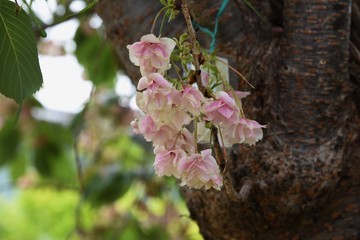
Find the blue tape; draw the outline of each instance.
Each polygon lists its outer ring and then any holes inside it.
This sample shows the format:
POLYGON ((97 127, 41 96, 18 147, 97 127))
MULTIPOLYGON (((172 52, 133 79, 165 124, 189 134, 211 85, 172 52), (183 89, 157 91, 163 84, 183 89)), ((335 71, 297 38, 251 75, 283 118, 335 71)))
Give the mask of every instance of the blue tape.
POLYGON ((229 1, 230 0, 223 0, 223 1, 216 15, 215 21, 215 25, 213 31, 212 31, 207 28, 201 26, 194 21, 193 20, 193 25, 194 27, 198 27, 201 31, 207 34, 211 37, 212 40, 210 44, 209 51, 211 53, 213 53, 215 49, 216 43, 216 36, 218 31, 218 27, 220 19, 220 18, 226 7, 229 1))

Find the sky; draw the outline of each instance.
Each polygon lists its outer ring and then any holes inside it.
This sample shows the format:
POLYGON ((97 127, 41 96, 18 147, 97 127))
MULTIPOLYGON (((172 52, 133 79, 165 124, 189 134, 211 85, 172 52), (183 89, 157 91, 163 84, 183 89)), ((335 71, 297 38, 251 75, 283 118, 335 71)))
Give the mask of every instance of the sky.
MULTIPOLYGON (((76 57, 72 53, 76 47, 73 38, 79 23, 76 19, 72 19, 54 27, 46 29, 47 37, 43 40, 46 42, 52 42, 63 47, 67 53, 59 56, 43 55, 39 55, 40 66, 42 71, 44 84, 42 88, 34 95, 43 105, 46 109, 68 113, 78 113, 82 108, 89 98, 92 87, 92 83, 88 80, 84 79, 83 68, 77 61, 76 57)), ((127 76, 119 73, 117 76, 116 93, 121 96, 125 96, 130 98, 129 104, 131 108, 137 109, 134 96, 135 89, 130 80, 127 76)), ((34 10, 45 23, 51 22, 51 17, 56 5, 55 0, 38 0, 34 2, 34 10)), ((75 12, 79 11, 85 7, 84 1, 73 1, 70 7, 75 12)), ((95 29, 100 26, 102 22, 100 18, 95 15, 92 19, 90 23, 95 29)))

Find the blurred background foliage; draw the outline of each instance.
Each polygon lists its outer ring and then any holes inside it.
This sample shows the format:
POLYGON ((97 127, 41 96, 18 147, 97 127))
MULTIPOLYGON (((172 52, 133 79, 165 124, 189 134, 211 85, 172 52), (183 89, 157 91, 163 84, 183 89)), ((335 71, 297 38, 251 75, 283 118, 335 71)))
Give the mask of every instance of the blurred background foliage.
POLYGON ((13 101, 0 96, 0 239, 12 240, 85 239, 117 239, 121 240, 152 239, 157 240, 176 239, 202 239, 196 224, 190 220, 188 211, 179 191, 178 184, 174 179, 156 177, 152 166, 154 158, 151 146, 143 140, 141 136, 134 136, 129 127, 130 121, 139 113, 129 107, 128 99, 115 94, 115 85, 121 66, 112 47, 106 40, 102 27, 92 28, 90 22, 95 15, 92 8, 97 2, 57 0, 52 12, 52 22, 44 23, 31 8, 32 4, 39 0, 31 0, 22 6, 34 20, 34 30, 38 35, 39 51, 44 55, 74 54, 84 69, 84 78, 94 83, 90 98, 81 111, 75 114, 56 112, 47 109, 34 97, 24 102, 20 118, 16 124, 15 118, 18 107, 13 101), (70 19, 78 19, 80 23, 74 38, 76 46, 73 52, 68 52, 60 46, 40 38, 43 30, 47 30, 70 19), (70 6, 75 2, 82 2, 85 8, 78 12, 72 11, 70 6))

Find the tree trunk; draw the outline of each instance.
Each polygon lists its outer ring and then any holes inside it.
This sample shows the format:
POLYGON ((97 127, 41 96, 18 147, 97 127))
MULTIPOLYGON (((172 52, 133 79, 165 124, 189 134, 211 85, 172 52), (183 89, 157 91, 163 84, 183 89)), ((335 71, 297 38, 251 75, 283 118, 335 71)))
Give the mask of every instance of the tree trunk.
MULTIPOLYGON (((229 59, 230 64, 238 69, 256 88, 252 89, 235 75, 231 76, 233 87, 251 91, 252 95, 244 100, 244 109, 249 117, 267 125, 263 139, 255 146, 235 146, 228 150, 230 157, 226 167, 225 178, 228 185, 220 191, 213 190, 205 191, 182 188, 192 218, 199 224, 200 230, 205 239, 213 240, 228 239, 320 239, 360 239, 360 123, 359 119, 360 101, 360 35, 360 0, 258 0, 250 1, 262 16, 263 21, 242 0, 231 0, 228 4, 220 20, 216 42, 220 55, 229 59)), ((155 15, 161 7, 157 0, 104 0, 97 6, 97 11, 104 21, 109 39, 113 42, 126 70, 135 82, 139 79, 138 68, 129 63, 126 45, 139 40, 142 35, 149 33, 155 15)), ((205 1, 189 0, 192 17, 199 24, 211 29, 214 25, 215 16, 222 1, 212 0, 205 1)), ((165 36, 177 36, 186 30, 183 18, 180 14, 175 21, 166 25, 165 36)), ((202 44, 207 48, 210 40, 205 34, 197 32, 202 44)))

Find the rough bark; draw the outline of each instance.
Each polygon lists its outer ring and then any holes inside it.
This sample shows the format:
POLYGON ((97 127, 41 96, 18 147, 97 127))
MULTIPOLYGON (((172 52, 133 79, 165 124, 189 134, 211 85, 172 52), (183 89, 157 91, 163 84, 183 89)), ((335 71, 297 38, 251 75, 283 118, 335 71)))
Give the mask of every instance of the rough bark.
MULTIPOLYGON (((359 38, 360 18, 359 1, 341 0, 256 0, 250 1, 262 15, 264 22, 240 0, 231 0, 221 18, 217 44, 221 55, 227 57, 232 65, 245 75, 256 89, 251 89, 234 75, 234 86, 243 90, 251 90, 252 95, 244 101, 245 112, 250 117, 268 125, 264 139, 254 147, 235 146, 229 150, 230 158, 227 164, 225 175, 231 186, 219 192, 214 190, 204 191, 182 188, 183 192, 193 219, 198 222, 204 239, 360 239, 360 127, 359 114, 360 69, 359 38)), ((129 62, 126 45, 136 41, 150 30, 153 19, 160 7, 157 0, 102 0, 97 9, 105 24, 108 38, 112 41, 128 73, 135 82, 139 79, 138 70, 129 62)), ((202 25, 211 28, 221 1, 194 1, 189 1, 193 19, 202 25)), ((177 20, 169 24, 165 30, 166 35, 175 36, 184 31, 185 25, 180 15, 177 20)), ((209 39, 206 35, 198 33, 204 46, 208 46, 209 39)))

